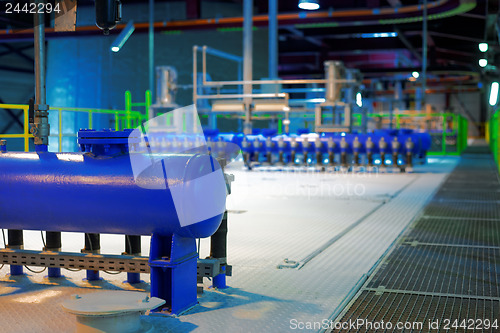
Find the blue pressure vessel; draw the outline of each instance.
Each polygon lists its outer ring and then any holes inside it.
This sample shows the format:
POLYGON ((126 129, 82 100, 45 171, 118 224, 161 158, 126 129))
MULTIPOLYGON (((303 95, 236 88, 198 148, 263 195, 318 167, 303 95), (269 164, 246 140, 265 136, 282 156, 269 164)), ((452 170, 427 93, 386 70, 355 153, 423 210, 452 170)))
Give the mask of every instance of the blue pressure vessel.
MULTIPOLYGON (((212 187, 206 182, 193 181, 214 172, 222 172, 216 159, 208 155, 192 154, 174 154, 166 155, 152 163, 146 172, 153 176, 145 176, 143 182, 164 182, 164 189, 150 189, 142 184, 138 184, 133 172, 129 156, 125 153, 119 153, 112 156, 90 153, 57 153, 43 152, 33 153, 8 152, 0 154, 0 228, 22 230, 37 230, 71 232, 125 234, 134 235, 170 235, 175 233, 183 237, 201 238, 210 236, 216 231, 222 219, 225 206, 226 190, 225 185, 212 187), (180 207, 178 201, 176 210, 170 186, 184 186, 191 199, 200 202, 206 197, 213 196, 224 198, 224 202, 218 202, 220 214, 215 214, 197 223, 181 226, 178 215, 180 207)), ((181 203, 186 210, 192 210, 193 202, 181 203)))

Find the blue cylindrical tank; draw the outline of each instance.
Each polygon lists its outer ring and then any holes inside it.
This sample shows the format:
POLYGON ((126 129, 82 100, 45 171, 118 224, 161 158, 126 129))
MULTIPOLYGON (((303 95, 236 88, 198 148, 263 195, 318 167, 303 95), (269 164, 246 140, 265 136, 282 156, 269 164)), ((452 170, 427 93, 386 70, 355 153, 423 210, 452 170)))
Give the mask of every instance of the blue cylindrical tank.
POLYGON ((192 187, 188 190, 194 194, 194 199, 216 194, 212 191, 225 191, 225 187, 211 188, 189 181, 203 176, 221 168, 215 159, 207 155, 186 154, 164 155, 161 163, 155 163, 150 167, 169 172, 163 181, 167 183, 166 189, 148 189, 137 185, 133 173, 130 160, 127 154, 116 156, 96 156, 90 153, 52 153, 46 152, 32 153, 9 152, 0 154, 0 228, 10 229, 73 232, 126 234, 133 235, 150 235, 154 233, 161 235, 177 234, 184 237, 207 237, 216 232, 224 213, 181 228, 171 193, 168 187, 173 184, 181 184, 192 187))

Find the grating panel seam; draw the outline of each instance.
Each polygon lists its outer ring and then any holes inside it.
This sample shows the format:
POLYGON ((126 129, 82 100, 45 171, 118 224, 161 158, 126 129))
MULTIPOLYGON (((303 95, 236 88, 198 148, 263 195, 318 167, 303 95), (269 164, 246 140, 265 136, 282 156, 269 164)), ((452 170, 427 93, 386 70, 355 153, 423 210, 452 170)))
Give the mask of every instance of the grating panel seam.
POLYGON ((446 297, 451 297, 467 299, 476 299, 496 301, 500 301, 500 297, 495 297, 472 295, 456 294, 450 293, 428 292, 412 290, 389 289, 381 287, 377 288, 372 288, 364 287, 362 291, 372 291, 376 293, 376 295, 382 295, 385 293, 406 294, 415 295, 431 296, 446 297))

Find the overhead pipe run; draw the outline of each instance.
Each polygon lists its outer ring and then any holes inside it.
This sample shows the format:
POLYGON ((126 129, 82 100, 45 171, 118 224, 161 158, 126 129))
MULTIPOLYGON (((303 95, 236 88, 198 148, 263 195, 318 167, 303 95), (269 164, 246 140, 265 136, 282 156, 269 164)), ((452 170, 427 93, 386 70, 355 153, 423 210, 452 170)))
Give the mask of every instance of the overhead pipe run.
MULTIPOLYGON (((305 12, 277 15, 279 25, 284 26, 299 24, 311 24, 311 28, 323 23, 338 26, 350 26, 364 24, 384 25, 411 22, 418 22, 423 20, 423 5, 411 5, 396 8, 390 7, 384 8, 305 12)), ((229 27, 239 27, 243 25, 244 17, 226 17, 228 18, 185 20, 153 23, 155 31, 210 29, 229 27)), ((472 10, 476 5, 476 0, 441 0, 427 3, 428 20, 439 19, 460 14, 472 10)), ((94 26, 77 26, 75 32, 55 33, 53 28, 46 29, 50 37, 64 37, 69 35, 90 34, 100 31, 94 26)), ((31 39, 30 30, 24 30, 13 31, 5 29, 0 31, 0 40, 22 40, 31 39)), ((269 15, 255 15, 253 19, 254 26, 268 26, 269 15)), ((149 22, 136 23, 136 31, 145 33, 149 28, 149 22)), ((124 23, 116 26, 114 30, 120 30, 124 28, 124 23)))

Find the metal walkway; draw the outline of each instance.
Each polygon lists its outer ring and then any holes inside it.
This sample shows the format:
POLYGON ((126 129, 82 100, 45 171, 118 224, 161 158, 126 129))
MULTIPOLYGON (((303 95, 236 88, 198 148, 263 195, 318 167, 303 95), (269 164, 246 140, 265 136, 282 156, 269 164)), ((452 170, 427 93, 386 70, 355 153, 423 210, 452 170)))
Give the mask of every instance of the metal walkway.
POLYGON ((350 321, 365 320, 363 324, 345 329, 335 328, 331 332, 500 332, 500 184, 497 176, 498 172, 491 155, 480 146, 472 146, 465 153, 456 167, 424 210, 422 214, 405 233, 345 309, 336 319, 339 325, 350 321), (381 327, 382 322, 391 324, 381 327))

